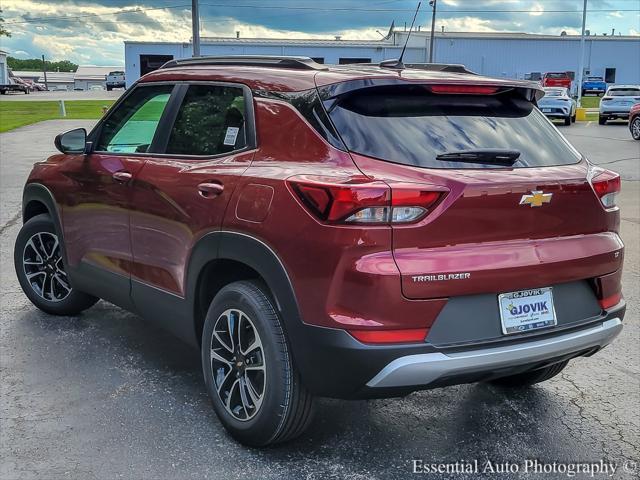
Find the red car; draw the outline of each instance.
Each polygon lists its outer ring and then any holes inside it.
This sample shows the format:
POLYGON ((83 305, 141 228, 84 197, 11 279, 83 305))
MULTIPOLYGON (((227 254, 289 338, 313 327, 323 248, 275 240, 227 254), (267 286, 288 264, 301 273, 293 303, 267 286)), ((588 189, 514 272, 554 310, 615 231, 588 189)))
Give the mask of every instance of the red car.
POLYGON ((566 88, 571 91, 572 80, 567 72, 548 72, 544 73, 541 81, 543 87, 562 87, 566 88))
POLYGON ((314 397, 369 398, 405 395, 416 390, 477 381, 520 387, 547 380, 560 372, 571 359, 599 351, 620 333, 625 307, 620 288, 624 246, 618 234, 620 217, 616 201, 621 177, 587 162, 556 130, 535 105, 543 93, 536 83, 476 76, 459 66, 327 66, 299 57, 206 57, 173 61, 138 80, 87 135, 83 128, 58 135, 55 144, 61 152, 34 166, 23 192, 23 225, 15 246, 15 268, 24 293, 38 308, 55 315, 76 315, 102 298, 153 321, 200 350, 205 383, 220 421, 242 443, 261 446, 291 439, 303 432, 311 418, 314 397))
POLYGON ((634 140, 640 140, 640 102, 631 108, 629 116, 629 128, 631 133, 634 140))

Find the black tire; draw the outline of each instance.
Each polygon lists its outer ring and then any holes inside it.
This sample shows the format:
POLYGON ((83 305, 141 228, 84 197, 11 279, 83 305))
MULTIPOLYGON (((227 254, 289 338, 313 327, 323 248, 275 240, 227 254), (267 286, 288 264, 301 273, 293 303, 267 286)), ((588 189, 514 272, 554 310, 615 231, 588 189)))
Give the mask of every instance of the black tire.
POLYGON ((548 380, 557 375, 568 365, 568 360, 551 365, 547 367, 518 374, 500 378, 493 380, 490 383, 503 387, 514 388, 523 388, 548 380))
MULTIPOLYGON (((23 291, 32 303, 41 310, 49 314, 69 316, 75 315, 97 303, 97 298, 82 292, 70 286, 66 279, 66 267, 63 263, 62 242, 58 243, 58 254, 54 256, 56 252, 52 241, 58 239, 53 222, 47 214, 41 214, 30 219, 23 225, 17 237, 14 249, 14 263, 16 274, 23 291), (44 271, 36 273, 33 285, 27 276, 27 269, 40 269, 36 264, 25 265, 25 255, 40 255, 31 246, 27 246, 30 240, 45 237, 44 245, 40 240, 40 245, 47 250, 51 251, 51 256, 45 262, 51 262, 46 266, 54 273, 50 275, 44 271), (45 277, 39 294, 37 288, 43 274, 45 277), (47 298, 47 290, 52 291, 51 298, 47 298), (61 279, 54 282, 54 276, 61 279), (70 288, 67 293, 65 285, 70 288), (49 280, 49 288, 47 288, 47 280, 49 280), (48 247, 43 246, 49 242, 48 247), (61 298, 57 300, 53 300, 57 297, 61 298)), ((43 267, 44 269, 45 260, 41 257, 43 267)))
POLYGON ((605 125, 607 122, 607 117, 599 116, 599 120, 598 121, 599 125, 605 125))
POLYGON ((633 140, 640 140, 640 116, 639 116, 634 117, 634 118, 630 124, 630 129, 632 136, 633 140))
POLYGON ((575 123, 576 121, 576 113, 574 113, 574 114, 571 118, 571 123, 575 123))
POLYGON ((571 116, 570 115, 564 118, 564 125, 566 126, 570 126, 572 122, 571 120, 571 116))
POLYGON ((111 91, 112 89, 112 87, 110 86, 108 86, 106 87, 107 91, 111 91))
POLYGON ((264 285, 255 281, 238 281, 223 287, 214 298, 207 313, 203 331, 201 353, 204 378, 207 390, 212 400, 214 410, 225 428, 236 440, 248 446, 261 447, 290 440, 302 434, 308 426, 313 416, 313 397, 305 388, 293 363, 282 321, 264 285), (237 324, 238 340, 221 343, 220 338, 231 339, 224 331, 225 326, 233 325, 226 330, 233 332, 237 324), (252 348, 245 344, 246 351, 242 351, 243 338, 253 338, 250 344, 260 343, 260 347, 252 348), (248 371, 252 365, 255 376, 247 380, 248 371), (256 370, 261 367, 264 373, 262 379, 256 370), (252 401, 256 395, 261 402, 252 401), (217 371, 214 380, 214 367, 217 371), (239 400, 241 405, 234 406, 239 400), (220 353, 211 355, 215 351, 220 353))

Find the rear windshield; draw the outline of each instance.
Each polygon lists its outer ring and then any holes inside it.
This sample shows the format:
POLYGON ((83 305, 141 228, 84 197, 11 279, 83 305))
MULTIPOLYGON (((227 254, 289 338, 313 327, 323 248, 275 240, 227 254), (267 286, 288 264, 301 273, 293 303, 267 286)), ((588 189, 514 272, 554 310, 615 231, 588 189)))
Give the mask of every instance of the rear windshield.
POLYGON ((516 150, 521 153, 513 167, 531 167, 576 164, 582 157, 532 103, 508 93, 496 95, 454 95, 432 94, 419 84, 410 86, 374 87, 356 91, 341 98, 334 104, 326 103, 331 118, 349 150, 361 154, 396 163, 431 168, 500 168, 491 164, 438 160, 436 155, 471 149, 495 149, 516 150))
POLYGON ((564 95, 564 90, 558 89, 550 90, 552 89, 548 90, 545 90, 545 96, 547 97, 560 96, 564 95))
POLYGON ((587 81, 598 82, 602 82, 603 80, 603 78, 601 77, 589 77, 588 76, 587 81))
POLYGON ((547 78, 556 79, 564 79, 568 78, 568 74, 564 73, 547 73, 546 76, 547 78))
POLYGON ((611 96, 640 96, 640 88, 621 88, 619 89, 611 89, 608 91, 608 95, 611 96))

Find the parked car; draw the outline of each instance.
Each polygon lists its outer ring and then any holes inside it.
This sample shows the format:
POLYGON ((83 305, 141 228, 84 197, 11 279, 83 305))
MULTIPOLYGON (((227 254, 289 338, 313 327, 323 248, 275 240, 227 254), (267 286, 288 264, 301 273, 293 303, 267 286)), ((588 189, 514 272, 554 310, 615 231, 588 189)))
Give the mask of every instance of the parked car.
POLYGON ((640 140, 640 103, 636 103, 630 110, 629 123, 629 128, 633 138, 636 140, 640 140))
POLYGON ((584 96, 589 93, 594 93, 600 96, 604 95, 607 89, 607 85, 603 77, 592 76, 588 76, 582 83, 581 96, 584 96))
POLYGON ((571 85, 572 83, 571 78, 567 72, 548 72, 543 74, 541 83, 543 87, 563 87, 571 91, 571 85))
POLYGON ((630 111, 632 106, 640 102, 640 85, 615 85, 609 87, 605 95, 601 99, 599 110, 599 125, 605 125, 608 120, 617 119, 628 119, 630 111))
POLYGON ((102 298, 155 322, 200 350, 206 388, 220 421, 238 441, 259 447, 295 438, 309 425, 316 395, 350 399, 402 396, 416 390, 480 381, 519 388, 550 379, 562 371, 570 360, 596 353, 620 333, 625 307, 620 285, 624 246, 618 234, 620 216, 616 201, 621 178, 614 172, 592 165, 563 138, 534 105, 544 92, 533 82, 480 77, 457 65, 426 65, 409 70, 398 64, 327 66, 302 57, 238 57, 176 59, 137 81, 88 134, 81 128, 59 135, 54 142, 60 153, 34 166, 23 192, 23 223, 14 248, 15 269, 24 294, 39 308, 53 315, 76 315, 102 298))
POLYGON ((552 119, 563 119, 566 126, 570 125, 576 120, 576 101, 570 95, 566 88, 552 87, 544 87, 545 96, 537 103, 540 110, 548 117, 552 119))
POLYGON ((126 84, 125 79, 125 71, 113 71, 108 74, 106 78, 106 87, 109 92, 114 88, 125 88, 126 84))

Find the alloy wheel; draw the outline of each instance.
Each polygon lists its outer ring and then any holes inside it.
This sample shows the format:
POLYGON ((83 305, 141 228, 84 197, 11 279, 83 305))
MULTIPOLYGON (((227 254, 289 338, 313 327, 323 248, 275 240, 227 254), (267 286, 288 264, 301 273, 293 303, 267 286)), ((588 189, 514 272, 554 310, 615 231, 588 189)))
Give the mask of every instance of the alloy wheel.
POLYGON ((264 397, 266 385, 266 365, 263 345, 258 332, 252 320, 245 313, 238 309, 228 309, 219 316, 215 324, 211 337, 210 354, 214 385, 217 393, 226 410, 237 420, 244 421, 249 420, 254 417, 259 410, 264 397))
POLYGON ((637 140, 640 139, 640 118, 635 118, 632 124, 632 137, 637 140))
POLYGON ((43 299, 52 302, 59 302, 68 297, 72 290, 67 278, 62 259, 60 246, 58 238, 55 234, 48 232, 39 232, 30 237, 23 250, 23 267, 25 275, 34 292, 43 299))

